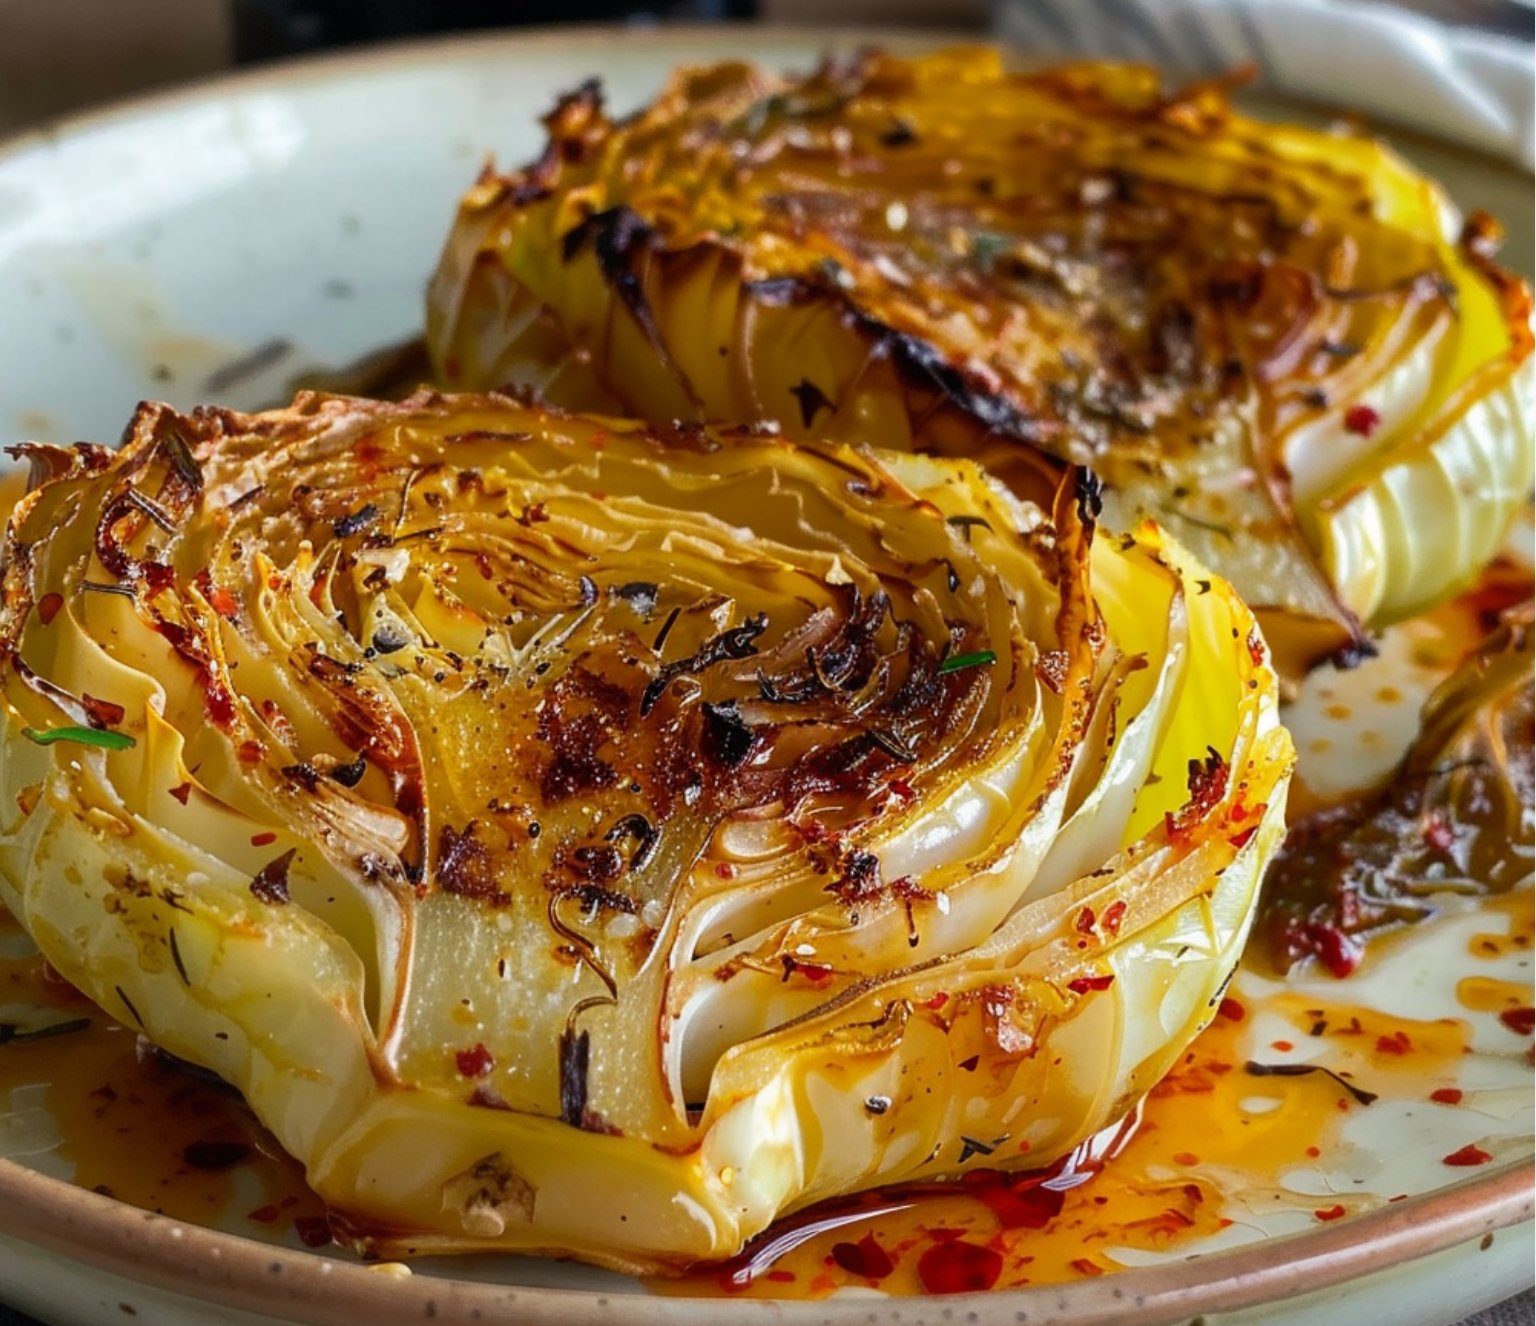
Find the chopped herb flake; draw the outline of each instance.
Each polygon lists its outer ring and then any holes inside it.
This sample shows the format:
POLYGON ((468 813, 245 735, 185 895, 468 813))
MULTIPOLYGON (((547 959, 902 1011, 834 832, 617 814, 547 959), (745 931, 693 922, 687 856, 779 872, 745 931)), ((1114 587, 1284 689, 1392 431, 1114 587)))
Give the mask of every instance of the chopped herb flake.
POLYGON ((938 674, 948 674, 980 666, 989 666, 995 664, 997 660, 996 652, 989 650, 980 650, 952 656, 941 662, 938 668, 938 674))
POLYGON ((61 742, 71 742, 111 750, 121 750, 133 747, 137 744, 132 736, 117 731, 99 730, 83 727, 65 726, 56 728, 39 730, 28 727, 23 729, 23 735, 36 744, 46 746, 61 742))

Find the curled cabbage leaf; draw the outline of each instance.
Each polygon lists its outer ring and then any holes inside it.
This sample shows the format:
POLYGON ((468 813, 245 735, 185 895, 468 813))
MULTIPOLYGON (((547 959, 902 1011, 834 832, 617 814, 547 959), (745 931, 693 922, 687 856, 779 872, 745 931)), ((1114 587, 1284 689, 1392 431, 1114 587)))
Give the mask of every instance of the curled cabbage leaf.
POLYGON ((594 85, 567 97, 548 118, 549 147, 534 165, 503 176, 488 171, 466 195, 429 294, 429 345, 445 385, 533 390, 550 402, 669 420, 773 421, 789 432, 976 457, 1038 501, 1044 466, 1091 464, 1106 482, 1106 522, 1121 530, 1150 514, 1257 608, 1285 670, 1370 648, 1361 629, 1411 615, 1466 582, 1497 549, 1532 481, 1530 292, 1491 261, 1497 227, 1481 214, 1460 229, 1443 194, 1375 140, 1254 122, 1234 113, 1220 84, 1167 93, 1148 69, 1106 64, 1007 74, 994 50, 965 49, 912 60, 877 54, 798 78, 778 78, 741 63, 683 72, 639 115, 610 119, 594 85))
POLYGON ((1094 539, 1095 485, 1072 474, 1047 511, 1025 504, 968 462, 552 414, 497 398, 424 395, 393 405, 309 394, 267 415, 143 406, 122 450, 29 448, 45 480, 19 504, 4 551, 0 893, 65 977, 165 1049, 236 1084, 359 1243, 382 1250, 549 1249, 624 1268, 662 1268, 729 1254, 784 1210, 884 1180, 1049 1162, 1133 1106, 1205 1022, 1246 938, 1261 870, 1282 836, 1291 742, 1277 719, 1277 680, 1249 610, 1154 527, 1094 539))

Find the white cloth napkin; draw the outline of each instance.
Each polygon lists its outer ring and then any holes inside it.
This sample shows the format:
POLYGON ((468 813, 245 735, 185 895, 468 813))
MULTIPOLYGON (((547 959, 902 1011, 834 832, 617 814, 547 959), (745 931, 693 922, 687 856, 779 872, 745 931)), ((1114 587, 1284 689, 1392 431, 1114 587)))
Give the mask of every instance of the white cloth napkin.
POLYGON ((995 0, 994 14, 998 31, 1012 42, 1041 55, 1092 54, 1148 60, 1176 76, 1199 77, 1252 61, 1265 87, 1326 105, 1344 105, 1382 121, 1432 129, 1437 137, 1484 151, 1528 168, 1534 161, 1532 48, 1518 38, 1447 24, 1400 7, 1363 0, 995 0))

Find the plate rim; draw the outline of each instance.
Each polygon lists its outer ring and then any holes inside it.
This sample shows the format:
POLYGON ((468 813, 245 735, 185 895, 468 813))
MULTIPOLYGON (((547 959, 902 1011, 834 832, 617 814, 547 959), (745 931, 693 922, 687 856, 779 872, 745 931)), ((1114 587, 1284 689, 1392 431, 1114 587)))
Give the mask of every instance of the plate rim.
MULTIPOLYGON (((389 1275, 375 1267, 272 1244, 148 1212, 0 1156, 0 1236, 63 1255, 133 1283, 312 1326, 352 1326, 361 1310, 381 1326, 432 1318, 446 1326, 466 1326, 516 1309, 522 1322, 632 1324, 636 1326, 715 1326, 722 1301, 755 1320, 802 1324, 850 1320, 878 1301, 884 1321, 921 1324, 934 1299, 850 1296, 809 1301, 718 1296, 692 1298, 470 1281, 437 1274, 389 1275)), ((1099 1326, 1150 1326, 1200 1313, 1233 1311, 1332 1287, 1525 1222, 1536 1216, 1536 1175, 1531 1160, 1520 1160, 1339 1222, 1234 1248, 1075 1282, 946 1296, 945 1305, 984 1325, 1026 1319, 1035 1326, 1091 1320, 1099 1326)), ((991 33, 749 23, 639 25, 589 23, 435 36, 309 55, 200 77, 171 87, 131 95, 0 135, 0 167, 33 151, 50 151, 101 128, 167 114, 224 97, 462 59, 491 47, 611 50, 617 40, 665 48, 679 39, 726 42, 733 28, 792 43, 874 43, 897 48, 997 42, 991 33)), ((1500 169, 1528 175, 1517 163, 1478 153, 1500 169)))
MULTIPOLYGON (((721 1303, 732 1303, 734 1316, 799 1326, 867 1319, 874 1299, 861 1295, 812 1300, 748 1299, 738 1295, 683 1297, 471 1281, 432 1274, 392 1275, 372 1265, 269 1244, 146 1211, 6 1160, 0 1160, 0 1235, 57 1253, 137 1284, 310 1326, 350 1326, 362 1319, 384 1326, 430 1320, 449 1326, 499 1319, 564 1326, 717 1326, 721 1303)), ((1091 1321, 1097 1326, 1153 1326, 1205 1313, 1234 1311, 1333 1287, 1529 1221, 1536 1215, 1536 1175, 1529 1160, 1520 1161, 1338 1222, 1228 1250, 1067 1283, 943 1296, 944 1305, 981 1326, 1026 1320, 1035 1326, 1091 1321)), ((933 1310, 933 1296, 879 1298, 881 1319, 895 1326, 920 1326, 933 1310)))

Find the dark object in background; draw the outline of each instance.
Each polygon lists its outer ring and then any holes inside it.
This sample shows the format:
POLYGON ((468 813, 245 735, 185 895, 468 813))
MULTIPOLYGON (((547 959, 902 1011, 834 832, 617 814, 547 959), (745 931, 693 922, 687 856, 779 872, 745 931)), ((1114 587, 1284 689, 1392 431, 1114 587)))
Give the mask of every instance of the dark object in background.
POLYGON ((638 20, 704 21, 752 17, 758 12, 754 0, 595 0, 241 0, 234 0, 236 60, 248 63, 314 50, 425 34, 559 22, 638 20))

